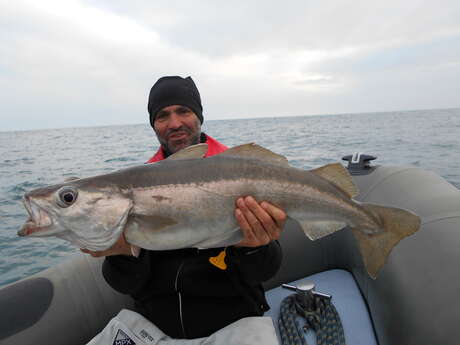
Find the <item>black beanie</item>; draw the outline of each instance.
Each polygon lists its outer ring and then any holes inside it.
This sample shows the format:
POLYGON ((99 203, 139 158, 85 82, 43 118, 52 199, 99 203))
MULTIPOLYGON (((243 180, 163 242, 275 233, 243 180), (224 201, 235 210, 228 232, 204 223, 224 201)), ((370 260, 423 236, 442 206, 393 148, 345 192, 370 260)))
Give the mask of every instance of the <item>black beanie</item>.
POLYGON ((163 108, 172 105, 181 105, 186 106, 192 110, 198 117, 201 123, 203 123, 202 106, 199 92, 194 82, 191 77, 184 78, 177 76, 167 76, 159 79, 151 88, 148 101, 148 111, 150 115, 150 123, 153 128, 155 119, 158 112, 163 108))

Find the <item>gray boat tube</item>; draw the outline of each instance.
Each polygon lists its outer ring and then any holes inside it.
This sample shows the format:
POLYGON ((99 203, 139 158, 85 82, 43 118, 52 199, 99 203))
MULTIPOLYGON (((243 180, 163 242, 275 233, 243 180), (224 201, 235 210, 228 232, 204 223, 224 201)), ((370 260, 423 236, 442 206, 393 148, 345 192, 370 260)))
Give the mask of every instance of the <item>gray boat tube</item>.
MULTIPOLYGON (((276 276, 265 284, 267 289, 320 272, 337 268, 345 269, 353 274, 366 301, 378 340, 380 345, 405 344, 457 344, 460 337, 458 322, 460 318, 460 276, 457 271, 460 261, 460 191, 439 176, 431 172, 410 166, 389 167, 381 166, 371 170, 370 174, 353 177, 360 190, 357 200, 404 208, 417 213, 422 219, 422 226, 419 232, 404 240, 396 246, 376 280, 369 278, 364 268, 356 243, 350 230, 346 229, 314 242, 308 240, 294 221, 288 221, 281 240, 284 255, 282 267, 276 276)), ((0 344, 5 345, 21 345, 39 343, 66 345, 83 345, 97 334, 121 308, 132 309, 133 301, 128 297, 117 293, 106 284, 101 274, 101 260, 80 254, 63 263, 0 289, 0 344)))
POLYGON ((460 328, 458 324, 460 317, 460 277, 459 273, 460 257, 460 190, 432 172, 409 166, 389 167, 381 166, 372 170, 371 174, 352 176, 361 193, 355 198, 359 201, 398 207, 413 211, 421 217, 422 223, 421 229, 413 235, 403 240, 394 248, 376 280, 370 279, 365 270, 354 238, 349 228, 313 242, 305 238, 300 228, 295 229, 297 225, 291 224, 281 240, 284 255, 282 267, 275 278, 268 282, 267 287, 272 287, 329 269, 340 268, 352 273, 367 304, 377 338, 380 345, 458 344, 460 337, 460 328))

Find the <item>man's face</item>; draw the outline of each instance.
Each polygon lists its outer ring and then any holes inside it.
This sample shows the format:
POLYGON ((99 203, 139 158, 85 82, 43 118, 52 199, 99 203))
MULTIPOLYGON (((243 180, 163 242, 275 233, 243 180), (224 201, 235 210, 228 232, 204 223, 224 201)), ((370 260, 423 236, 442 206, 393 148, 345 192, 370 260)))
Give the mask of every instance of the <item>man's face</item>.
POLYGON ((160 143, 169 154, 172 154, 182 149, 191 145, 198 144, 200 140, 201 130, 201 124, 196 114, 186 106, 178 105, 173 105, 163 108, 158 112, 154 122, 154 130, 160 143))

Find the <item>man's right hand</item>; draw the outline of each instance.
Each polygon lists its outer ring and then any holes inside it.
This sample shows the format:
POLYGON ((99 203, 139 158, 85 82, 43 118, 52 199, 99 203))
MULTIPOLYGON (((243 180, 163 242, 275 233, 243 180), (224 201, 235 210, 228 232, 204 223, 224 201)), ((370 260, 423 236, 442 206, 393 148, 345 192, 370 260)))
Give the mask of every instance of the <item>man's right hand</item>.
POLYGON ((106 250, 102 251, 91 251, 87 249, 81 248, 80 249, 83 253, 87 253, 93 257, 101 257, 117 255, 121 255, 132 256, 131 246, 126 240, 124 236, 124 234, 122 234, 118 240, 114 244, 112 247, 106 250))

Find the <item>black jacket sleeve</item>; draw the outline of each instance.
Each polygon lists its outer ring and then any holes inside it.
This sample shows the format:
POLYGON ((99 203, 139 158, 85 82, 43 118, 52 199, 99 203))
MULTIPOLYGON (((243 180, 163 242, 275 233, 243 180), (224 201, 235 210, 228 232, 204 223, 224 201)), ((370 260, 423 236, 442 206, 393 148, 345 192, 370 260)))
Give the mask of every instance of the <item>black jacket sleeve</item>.
POLYGON ((102 273, 104 278, 111 287, 121 293, 133 295, 140 291, 147 282, 150 276, 150 261, 146 251, 142 249, 138 258, 120 255, 106 257, 102 266, 102 273))
POLYGON ((253 248, 247 247, 231 247, 229 258, 230 263, 236 266, 242 277, 245 281, 253 283, 260 283, 266 281, 275 275, 281 266, 282 256, 282 252, 281 247, 278 241, 272 241, 267 245, 253 248))

